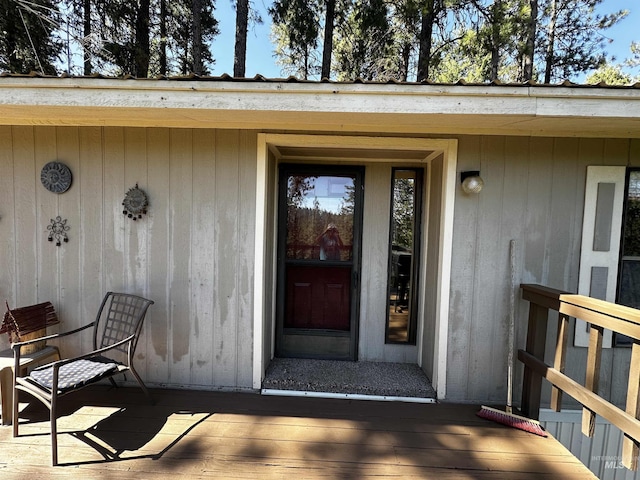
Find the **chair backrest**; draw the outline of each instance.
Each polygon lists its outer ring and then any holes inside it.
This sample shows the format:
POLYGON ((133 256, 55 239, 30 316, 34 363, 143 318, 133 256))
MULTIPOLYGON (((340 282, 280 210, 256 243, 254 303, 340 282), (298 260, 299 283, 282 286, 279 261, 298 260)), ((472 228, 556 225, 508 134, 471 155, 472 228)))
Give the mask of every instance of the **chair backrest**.
MULTIPOLYGON (((98 312, 94 328, 94 349, 109 346, 130 336, 135 335, 132 345, 131 355, 135 351, 142 326, 147 310, 154 302, 145 298, 131 294, 108 292, 105 296, 98 312)), ((116 348, 127 354, 128 344, 116 348)))

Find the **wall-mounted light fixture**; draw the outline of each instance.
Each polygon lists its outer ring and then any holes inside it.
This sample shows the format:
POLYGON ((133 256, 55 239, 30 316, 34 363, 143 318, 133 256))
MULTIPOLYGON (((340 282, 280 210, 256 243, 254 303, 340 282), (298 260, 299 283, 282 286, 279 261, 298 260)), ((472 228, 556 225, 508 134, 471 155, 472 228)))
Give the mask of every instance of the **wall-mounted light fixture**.
POLYGON ((480 175, 480 171, 465 171, 461 173, 461 185, 464 192, 468 194, 476 194, 480 192, 484 186, 484 182, 480 175))

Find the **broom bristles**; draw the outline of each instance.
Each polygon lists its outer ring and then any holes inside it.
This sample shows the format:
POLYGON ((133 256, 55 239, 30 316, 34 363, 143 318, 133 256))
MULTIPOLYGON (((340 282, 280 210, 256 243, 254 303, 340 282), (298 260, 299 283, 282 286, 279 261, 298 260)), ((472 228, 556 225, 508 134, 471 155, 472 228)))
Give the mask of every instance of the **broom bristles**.
POLYGON ((477 415, 482 418, 494 421, 501 424, 522 430, 531 433, 544 437, 548 437, 548 435, 540 423, 534 420, 514 414, 505 412, 491 407, 482 406, 477 415))

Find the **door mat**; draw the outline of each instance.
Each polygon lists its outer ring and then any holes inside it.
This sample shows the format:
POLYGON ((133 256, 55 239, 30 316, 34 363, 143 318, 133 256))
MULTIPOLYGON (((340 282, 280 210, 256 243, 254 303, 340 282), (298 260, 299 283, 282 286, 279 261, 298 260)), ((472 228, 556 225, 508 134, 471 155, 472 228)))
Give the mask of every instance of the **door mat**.
POLYGON ((435 398, 436 394, 429 379, 416 364, 374 362, 357 362, 322 360, 279 358, 274 358, 268 367, 262 388, 273 390, 290 390, 294 391, 393 397, 435 398))

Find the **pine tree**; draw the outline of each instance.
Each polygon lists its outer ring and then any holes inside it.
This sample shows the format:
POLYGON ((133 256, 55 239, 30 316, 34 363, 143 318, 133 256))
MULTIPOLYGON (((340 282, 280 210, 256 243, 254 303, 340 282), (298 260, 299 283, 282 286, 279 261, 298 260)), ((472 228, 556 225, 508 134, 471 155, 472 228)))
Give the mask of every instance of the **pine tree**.
POLYGON ((605 49, 606 40, 602 32, 614 25, 627 15, 627 11, 620 11, 605 15, 599 15, 595 13, 595 8, 604 0, 544 0, 540 27, 546 32, 544 37, 540 39, 539 48, 544 54, 544 82, 549 83, 553 80, 567 79, 574 75, 594 69, 604 64, 606 56, 605 49))
POLYGON ((287 72, 301 78, 307 79, 321 72, 317 52, 319 30, 318 17, 318 5, 315 1, 297 0, 276 0, 269 9, 269 13, 272 18, 273 26, 273 36, 276 42, 276 54, 279 58, 279 62, 287 72))
POLYGON ((357 78, 383 81, 394 77, 398 70, 397 65, 397 56, 393 54, 394 41, 393 34, 389 21, 389 6, 382 0, 361 1, 357 0, 352 6, 350 10, 345 12, 345 21, 339 26, 335 51, 338 74, 338 78, 342 80, 353 80, 357 78))
POLYGON ((0 0, 0 28, 0 70, 16 73, 28 73, 32 71, 50 75, 57 75, 56 62, 63 54, 63 44, 55 34, 60 26, 60 13, 55 1, 49 0, 0 0))

